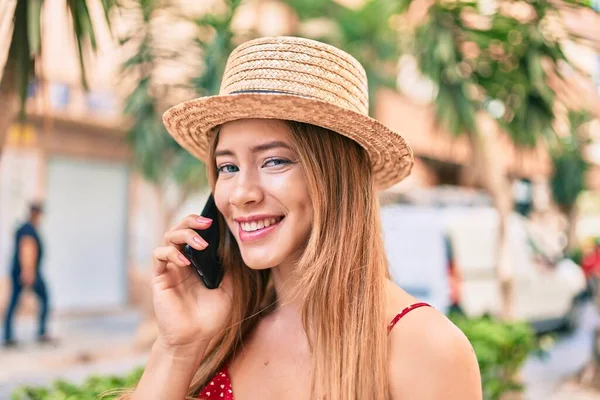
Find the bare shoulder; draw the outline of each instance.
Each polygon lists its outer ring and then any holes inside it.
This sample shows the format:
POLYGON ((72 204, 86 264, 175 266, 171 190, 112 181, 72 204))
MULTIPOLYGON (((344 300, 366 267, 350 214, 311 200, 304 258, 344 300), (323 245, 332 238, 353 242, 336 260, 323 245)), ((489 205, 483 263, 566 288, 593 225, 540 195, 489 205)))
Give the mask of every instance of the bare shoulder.
MULTIPOLYGON (((416 398, 425 400, 442 398, 446 399, 477 400, 482 399, 480 374, 475 354, 470 343, 464 334, 442 313, 431 307, 421 307, 406 314, 389 333, 389 373, 390 391, 392 399, 416 398)), ((417 301, 392 283, 388 289, 388 315, 392 315, 394 309, 396 314, 417 301)))

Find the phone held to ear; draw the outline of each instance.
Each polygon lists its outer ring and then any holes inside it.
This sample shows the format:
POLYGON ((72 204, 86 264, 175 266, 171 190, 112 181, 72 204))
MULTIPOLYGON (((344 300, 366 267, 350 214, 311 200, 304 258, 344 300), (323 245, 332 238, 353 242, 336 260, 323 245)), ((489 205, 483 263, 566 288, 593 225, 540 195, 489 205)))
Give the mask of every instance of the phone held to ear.
POLYGON ((213 221, 209 228, 205 230, 194 230, 208 243, 208 247, 203 250, 197 250, 186 244, 184 250, 185 254, 207 288, 212 289, 218 288, 223 277, 223 270, 221 261, 218 254, 220 234, 219 221, 219 212, 216 206, 212 193, 208 199, 202 212, 201 216, 209 218, 213 221))

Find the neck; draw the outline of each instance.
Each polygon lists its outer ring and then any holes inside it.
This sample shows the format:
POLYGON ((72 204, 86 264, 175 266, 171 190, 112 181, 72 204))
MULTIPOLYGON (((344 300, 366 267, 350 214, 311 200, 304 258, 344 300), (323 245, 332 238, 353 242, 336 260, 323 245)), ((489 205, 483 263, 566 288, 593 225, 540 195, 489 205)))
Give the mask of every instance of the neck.
POLYGON ((276 312, 277 313, 292 311, 299 316, 303 305, 303 300, 294 294, 296 292, 297 282, 294 272, 294 262, 286 262, 272 268, 271 271, 273 281, 277 295, 278 305, 276 312))

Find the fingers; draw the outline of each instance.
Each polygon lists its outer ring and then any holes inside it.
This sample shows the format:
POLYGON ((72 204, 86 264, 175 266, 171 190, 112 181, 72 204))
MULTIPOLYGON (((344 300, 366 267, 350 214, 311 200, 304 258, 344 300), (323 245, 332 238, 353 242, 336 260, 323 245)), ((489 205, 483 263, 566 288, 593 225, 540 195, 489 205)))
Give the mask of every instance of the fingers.
POLYGON ((193 229, 200 230, 206 230, 212 223, 211 219, 192 214, 183 219, 169 230, 164 236, 166 246, 156 248, 153 252, 153 266, 156 274, 161 274, 166 270, 169 263, 182 267, 190 264, 189 260, 180 252, 184 245, 187 244, 193 248, 199 250, 204 250, 209 244, 193 229))
POLYGON ((168 245, 172 245, 177 247, 181 247, 181 245, 188 244, 192 247, 198 250, 202 250, 206 248, 209 244, 197 233, 191 229, 180 229, 176 230, 172 230, 167 232, 164 237, 165 243, 168 245))
POLYGON ((172 246, 165 246, 156 248, 153 252, 154 268, 156 274, 160 274, 165 271, 168 263, 171 263, 181 267, 184 267, 190 265, 190 261, 176 248, 172 246))
POLYGON ((208 228, 213 222, 210 218, 207 218, 193 214, 186 217, 179 222, 170 229, 172 230, 187 229, 187 228, 203 230, 208 228))

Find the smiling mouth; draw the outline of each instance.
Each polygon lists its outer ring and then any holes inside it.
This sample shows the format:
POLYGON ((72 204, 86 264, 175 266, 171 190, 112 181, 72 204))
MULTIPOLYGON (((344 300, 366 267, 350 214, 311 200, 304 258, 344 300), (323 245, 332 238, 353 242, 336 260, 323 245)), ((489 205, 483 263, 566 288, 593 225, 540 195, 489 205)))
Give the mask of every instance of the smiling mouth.
POLYGON ((242 231, 247 232, 255 232, 267 228, 280 222, 284 217, 278 217, 268 218, 261 220, 249 222, 239 222, 242 231))

